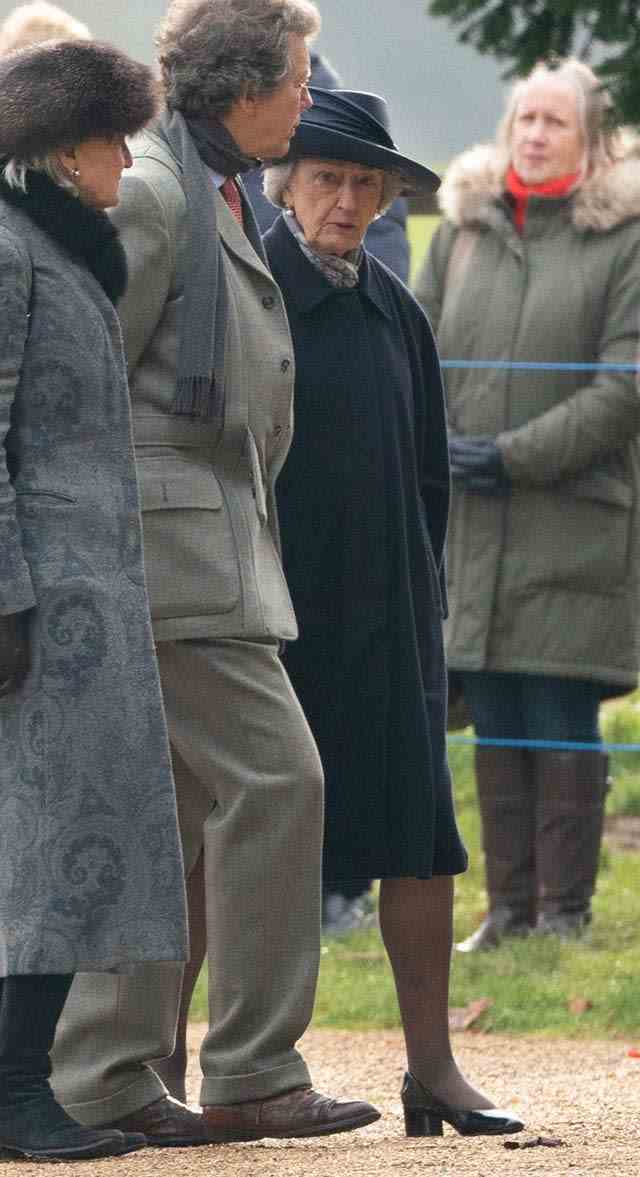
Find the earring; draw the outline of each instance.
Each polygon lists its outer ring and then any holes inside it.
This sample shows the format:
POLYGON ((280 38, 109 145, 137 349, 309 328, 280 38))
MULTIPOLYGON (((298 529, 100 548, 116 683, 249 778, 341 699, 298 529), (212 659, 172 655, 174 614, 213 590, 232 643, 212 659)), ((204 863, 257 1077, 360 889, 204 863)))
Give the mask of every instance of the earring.
POLYGON ((71 172, 72 175, 74 179, 79 177, 80 175, 80 170, 76 167, 74 167, 71 172))

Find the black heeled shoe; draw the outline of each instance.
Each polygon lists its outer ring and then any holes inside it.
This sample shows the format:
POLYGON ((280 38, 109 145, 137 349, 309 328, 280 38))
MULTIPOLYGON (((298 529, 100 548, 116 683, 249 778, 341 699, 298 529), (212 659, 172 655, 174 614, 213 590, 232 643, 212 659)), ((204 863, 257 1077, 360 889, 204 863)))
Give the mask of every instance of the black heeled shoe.
POLYGON ((525 1124, 505 1111, 493 1108, 489 1109, 464 1110, 456 1109, 435 1098, 410 1072, 406 1072, 401 1093, 404 1114, 406 1135, 410 1137, 443 1136, 443 1120, 448 1123, 464 1136, 510 1134, 523 1130, 525 1124))

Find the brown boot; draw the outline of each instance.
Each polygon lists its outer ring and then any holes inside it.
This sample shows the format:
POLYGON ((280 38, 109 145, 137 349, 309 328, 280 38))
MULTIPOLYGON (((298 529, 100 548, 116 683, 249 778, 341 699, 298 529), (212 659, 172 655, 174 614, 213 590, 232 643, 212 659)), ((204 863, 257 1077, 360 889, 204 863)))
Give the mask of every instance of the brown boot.
POLYGON ((520 936, 528 934, 534 921, 535 883, 534 859, 535 819, 535 797, 531 772, 531 758, 527 749, 475 746, 475 767, 478 799, 482 823, 482 839, 485 856, 486 882, 490 909, 487 918, 470 937, 455 946, 459 952, 469 952, 493 948, 506 936, 520 936))
POLYGON ((603 827, 605 800, 608 787, 608 756, 597 751, 535 751, 534 769, 537 791, 536 869, 538 884, 538 933, 556 933, 564 937, 579 935, 591 921, 591 900, 595 889, 603 827))

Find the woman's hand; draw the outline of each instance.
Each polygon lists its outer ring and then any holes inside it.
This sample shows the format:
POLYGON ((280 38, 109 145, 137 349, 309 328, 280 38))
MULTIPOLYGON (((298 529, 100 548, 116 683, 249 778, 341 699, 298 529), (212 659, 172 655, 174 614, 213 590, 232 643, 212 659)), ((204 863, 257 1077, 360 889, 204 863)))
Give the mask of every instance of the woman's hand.
POLYGON ((18 690, 27 675, 30 668, 28 631, 29 625, 28 620, 31 609, 19 613, 0 616, 0 697, 18 690))
POLYGON ((495 494, 507 494, 511 486, 511 481, 506 471, 500 450, 493 438, 482 436, 461 436, 453 434, 449 438, 449 449, 452 478, 456 481, 462 483, 465 489, 479 493, 495 494))

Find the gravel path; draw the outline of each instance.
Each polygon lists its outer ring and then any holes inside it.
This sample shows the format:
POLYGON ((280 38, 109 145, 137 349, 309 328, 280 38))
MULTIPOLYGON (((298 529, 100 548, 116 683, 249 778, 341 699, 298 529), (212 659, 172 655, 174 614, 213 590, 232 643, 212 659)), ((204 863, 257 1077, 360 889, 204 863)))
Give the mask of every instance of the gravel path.
MULTIPOLYGON (((518 1111, 528 1124, 524 1133, 506 1138, 463 1139, 446 1125, 443 1139, 408 1140, 404 1137, 399 1091, 403 1067, 402 1041, 399 1032, 335 1032, 319 1030, 307 1033, 302 1046, 318 1088, 338 1096, 359 1096, 373 1101, 383 1113, 380 1121, 358 1132, 302 1142, 274 1142, 180 1150, 145 1150, 121 1159, 56 1165, 56 1177, 97 1173, 100 1177, 325 1177, 500 1177, 507 1174, 553 1177, 560 1174, 635 1177, 640 1173, 640 1061, 627 1056, 631 1041, 585 1042, 510 1038, 470 1033, 455 1035, 456 1055, 468 1074, 498 1101, 518 1111), (505 1149, 504 1140, 522 1144, 540 1137, 560 1139, 563 1145, 505 1149)), ((43 1177, 42 1163, 0 1160, 0 1177, 43 1177)), ((197 1047, 205 1027, 191 1026, 190 1092, 197 1099, 198 1081, 197 1047)))

